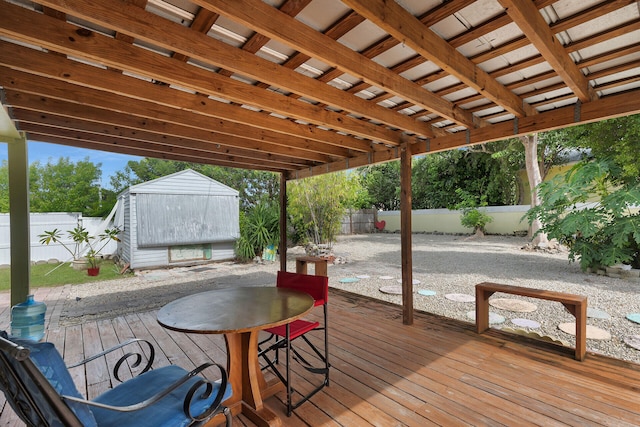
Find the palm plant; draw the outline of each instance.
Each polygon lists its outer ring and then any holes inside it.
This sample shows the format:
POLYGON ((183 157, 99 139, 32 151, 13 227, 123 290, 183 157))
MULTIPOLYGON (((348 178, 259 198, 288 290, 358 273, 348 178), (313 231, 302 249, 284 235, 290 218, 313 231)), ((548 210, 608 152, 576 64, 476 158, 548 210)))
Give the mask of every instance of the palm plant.
POLYGON ((242 213, 240 219, 240 237, 236 243, 236 256, 242 260, 248 260, 262 256, 263 249, 271 245, 277 246, 279 243, 279 210, 277 206, 267 202, 260 202, 248 211, 246 214, 242 213))

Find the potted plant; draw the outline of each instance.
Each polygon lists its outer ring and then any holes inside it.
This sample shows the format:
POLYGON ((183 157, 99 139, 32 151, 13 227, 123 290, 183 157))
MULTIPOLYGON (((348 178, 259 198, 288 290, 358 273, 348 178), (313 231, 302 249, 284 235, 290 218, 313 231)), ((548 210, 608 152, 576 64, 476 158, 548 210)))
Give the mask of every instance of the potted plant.
POLYGON ((87 271, 89 276, 96 276, 99 272, 99 267, 98 265, 101 251, 111 240, 120 241, 118 235, 121 231, 119 227, 115 227, 108 229, 96 237, 89 235, 89 232, 82 226, 78 226, 71 230, 67 231, 67 233, 74 243, 72 248, 68 246, 62 240, 61 231, 57 229, 50 231, 44 231, 44 233, 38 236, 41 244, 59 243, 72 255, 74 263, 82 260, 81 255, 83 243, 89 248, 84 258, 87 264, 87 271))
POLYGON ((100 268, 98 264, 99 260, 98 255, 92 248, 86 253, 85 257, 88 263, 87 274, 90 276, 98 276, 100 268))

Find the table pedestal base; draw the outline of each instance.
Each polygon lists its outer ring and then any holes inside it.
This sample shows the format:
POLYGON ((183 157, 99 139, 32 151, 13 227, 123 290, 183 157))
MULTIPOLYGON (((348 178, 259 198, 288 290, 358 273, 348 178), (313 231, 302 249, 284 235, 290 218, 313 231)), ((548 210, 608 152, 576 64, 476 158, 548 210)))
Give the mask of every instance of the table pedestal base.
POLYGON ((277 378, 268 384, 265 380, 258 361, 258 337, 259 331, 225 334, 228 358, 228 365, 227 370, 233 390, 233 396, 223 403, 231 409, 234 415, 241 413, 257 425, 262 427, 281 426, 280 417, 263 405, 263 400, 284 389, 284 385, 277 378))

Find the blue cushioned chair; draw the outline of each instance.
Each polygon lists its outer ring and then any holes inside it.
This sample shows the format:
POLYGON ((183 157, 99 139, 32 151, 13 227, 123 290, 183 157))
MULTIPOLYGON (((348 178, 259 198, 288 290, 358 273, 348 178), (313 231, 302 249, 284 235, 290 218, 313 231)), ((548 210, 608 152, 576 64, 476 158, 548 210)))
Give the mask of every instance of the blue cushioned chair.
POLYGON ((137 343, 141 353, 127 352, 114 366, 114 378, 121 382, 118 371, 126 360, 132 360, 132 367, 138 367, 142 361, 142 348, 148 347, 147 362, 140 375, 120 383, 91 401, 84 399, 78 391, 60 354, 52 343, 28 341, 9 336, 2 330, 0 336, 0 387, 14 411, 28 426, 71 427, 105 427, 148 426, 159 427, 200 426, 220 412, 225 414, 227 426, 231 426, 231 412, 221 404, 233 394, 224 367, 214 363, 206 363, 189 372, 180 367, 173 365, 151 370, 155 352, 153 346, 148 341, 136 339, 128 341, 72 366, 79 366, 103 356, 113 350, 137 343), (220 372, 220 380, 212 382, 197 374, 214 365, 220 372))

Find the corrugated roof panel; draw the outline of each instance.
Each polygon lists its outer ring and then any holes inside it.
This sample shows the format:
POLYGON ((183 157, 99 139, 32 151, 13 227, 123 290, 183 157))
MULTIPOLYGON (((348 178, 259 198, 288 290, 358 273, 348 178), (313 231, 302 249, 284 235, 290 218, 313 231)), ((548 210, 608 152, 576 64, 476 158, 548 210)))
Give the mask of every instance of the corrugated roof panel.
POLYGON ((626 64, 631 64, 635 62, 640 63, 640 52, 636 52, 631 54, 613 59, 609 61, 603 62, 598 64, 592 65, 586 68, 588 70, 587 77, 591 74, 598 72, 598 71, 610 69, 619 66, 626 64))
POLYGON ((451 86, 456 84, 461 81, 454 76, 449 75, 436 81, 423 85, 423 87, 433 92, 437 92, 437 91, 451 86))
POLYGON ((490 73, 493 71, 501 69, 511 64, 503 55, 498 57, 494 58, 477 65, 477 66, 486 72, 490 73))
POLYGON ((479 0, 462 9, 455 14, 458 18, 462 20, 472 27, 476 27, 497 16, 503 13, 504 9, 498 2, 497 0, 479 0))
POLYGON ((430 61, 426 61, 419 65, 403 72, 400 75, 410 80, 414 81, 418 79, 429 75, 439 71, 441 69, 436 64, 430 61))
POLYGON ((442 0, 397 0, 395 1, 404 7, 408 11, 415 16, 419 16, 431 10, 443 2, 442 0))
POLYGON ((467 27, 458 19, 455 16, 451 15, 430 27, 432 31, 433 31, 441 37, 446 40, 454 37, 466 31, 467 27))
POLYGON ((370 46, 375 42, 387 36, 387 33, 369 21, 364 21, 338 39, 339 42, 353 50, 358 52, 362 51, 370 46))
POLYGON ((579 50, 580 55, 584 59, 588 59, 608 52, 611 50, 612 44, 618 48, 631 46, 640 42, 640 29, 635 31, 632 31, 618 37, 613 38, 608 41, 589 46, 579 50))
MULTIPOLYGON (((624 23, 633 21, 640 18, 640 11, 638 5, 630 5, 624 8, 619 9, 596 19, 591 20, 585 23, 566 30, 567 35, 568 34, 572 41, 583 40, 592 35, 597 34, 624 23)), ((610 43, 611 49, 615 45, 609 42, 605 43, 610 43)))
POLYGON ((402 44, 399 44, 372 59, 372 60, 386 67, 392 67, 416 55, 416 52, 412 49, 402 44))
POLYGON ((304 23, 310 27, 318 31, 323 32, 341 17, 347 13, 350 9, 338 0, 314 0, 299 13, 295 18, 297 20, 304 23))
POLYGON ((331 69, 332 67, 324 62, 321 61, 314 58, 310 58, 310 59, 306 61, 303 65, 309 66, 311 70, 312 69, 319 70, 324 73, 331 69))
POLYGON ((461 99, 475 95, 479 92, 471 88, 464 88, 464 89, 445 95, 444 98, 452 102, 454 102, 461 99))
POLYGON ((208 35, 236 47, 241 47, 250 36, 254 34, 254 31, 230 20, 224 16, 220 16, 210 30, 209 29, 208 35))
POLYGON ((194 14, 201 8, 194 3, 188 0, 147 0, 147 6, 152 5, 156 5, 156 7, 162 7, 167 9, 167 4, 174 14, 186 16, 191 15, 192 19, 194 14))
POLYGON ((560 0, 545 8, 547 10, 553 10, 552 14, 554 14, 558 19, 562 19, 575 14, 579 12, 587 9, 594 5, 602 2, 602 0, 560 0))

